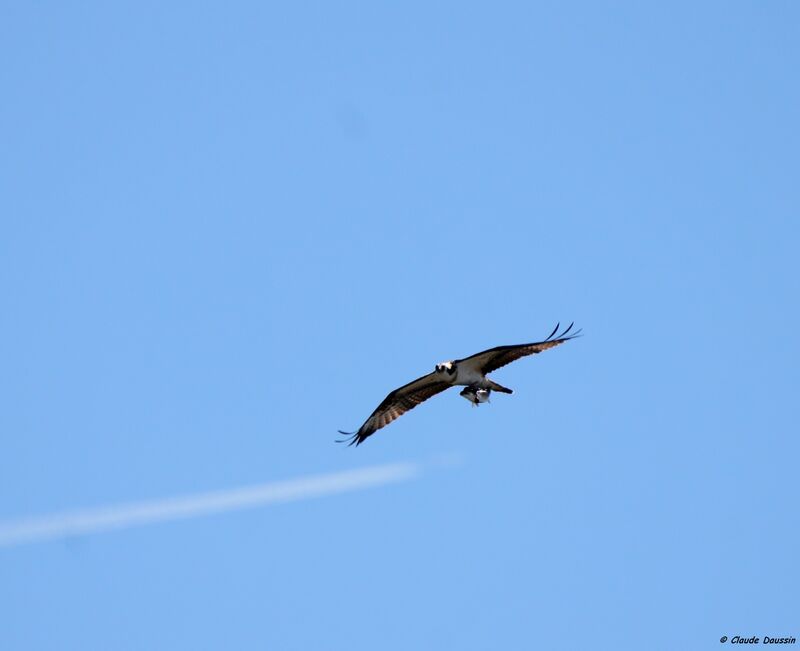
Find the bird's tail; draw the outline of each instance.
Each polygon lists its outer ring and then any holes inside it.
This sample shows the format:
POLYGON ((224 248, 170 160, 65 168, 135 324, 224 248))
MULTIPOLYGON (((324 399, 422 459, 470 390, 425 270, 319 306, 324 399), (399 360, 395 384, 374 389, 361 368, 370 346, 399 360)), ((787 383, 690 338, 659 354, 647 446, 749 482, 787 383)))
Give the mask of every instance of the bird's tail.
POLYGON ((507 388, 489 379, 490 384, 488 388, 489 388, 493 391, 509 394, 513 394, 513 390, 507 388))

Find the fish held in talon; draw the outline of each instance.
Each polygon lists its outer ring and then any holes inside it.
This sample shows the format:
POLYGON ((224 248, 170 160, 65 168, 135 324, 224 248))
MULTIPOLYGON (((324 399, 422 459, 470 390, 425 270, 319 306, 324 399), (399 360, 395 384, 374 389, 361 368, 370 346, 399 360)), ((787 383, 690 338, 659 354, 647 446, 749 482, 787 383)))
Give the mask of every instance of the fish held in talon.
POLYGON ((491 389, 486 389, 467 387, 460 392, 459 394, 471 402, 473 406, 477 406, 480 404, 490 402, 491 389))

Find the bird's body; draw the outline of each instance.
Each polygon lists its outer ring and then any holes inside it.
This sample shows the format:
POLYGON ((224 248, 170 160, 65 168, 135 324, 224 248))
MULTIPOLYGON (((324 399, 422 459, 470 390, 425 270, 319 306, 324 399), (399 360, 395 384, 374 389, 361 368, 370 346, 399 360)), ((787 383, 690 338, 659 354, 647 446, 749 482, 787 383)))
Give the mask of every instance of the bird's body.
POLYGON ((436 365, 433 375, 450 386, 464 386, 485 389, 503 390, 497 384, 487 377, 482 369, 483 365, 479 355, 461 360, 453 360, 442 362, 436 365))
POLYGON ((457 365, 457 369, 456 378, 454 384, 465 386, 476 386, 483 389, 487 389, 491 388, 489 385, 491 381, 474 365, 464 362, 457 365))
POLYGON ((572 324, 557 336, 558 324, 547 339, 536 343, 496 347, 460 360, 451 360, 437 364, 433 372, 391 392, 375 410, 356 433, 339 432, 350 436, 349 443, 358 445, 375 432, 427 399, 453 386, 467 387, 459 393, 475 406, 488 401, 492 391, 510 394, 514 392, 493 381, 487 374, 519 358, 541 352, 578 336, 580 331, 570 334, 572 324))

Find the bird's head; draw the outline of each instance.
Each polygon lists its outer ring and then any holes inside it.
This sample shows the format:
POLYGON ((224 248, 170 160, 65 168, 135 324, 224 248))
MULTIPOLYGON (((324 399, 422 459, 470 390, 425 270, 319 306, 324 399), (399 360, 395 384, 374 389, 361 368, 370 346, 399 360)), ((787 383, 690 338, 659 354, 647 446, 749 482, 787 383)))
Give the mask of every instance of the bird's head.
POLYGON ((443 362, 435 366, 435 373, 442 375, 453 376, 456 372, 456 365, 451 361, 446 361, 448 362, 443 362))

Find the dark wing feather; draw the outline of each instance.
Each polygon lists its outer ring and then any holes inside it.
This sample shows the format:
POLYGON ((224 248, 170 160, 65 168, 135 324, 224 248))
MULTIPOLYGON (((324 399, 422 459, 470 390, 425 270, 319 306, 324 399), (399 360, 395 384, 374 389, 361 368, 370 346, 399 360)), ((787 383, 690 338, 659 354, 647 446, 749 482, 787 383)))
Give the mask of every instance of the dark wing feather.
POLYGON ((389 393, 356 433, 351 433, 340 431, 340 433, 349 436, 349 445, 358 445, 375 432, 431 397, 443 391, 452 385, 437 378, 435 373, 430 373, 389 393))
POLYGON ((561 344, 580 335, 580 330, 570 333, 574 324, 570 324, 564 331, 557 335, 560 325, 559 323, 550 335, 543 341, 525 344, 502 346, 486 350, 456 362, 458 365, 466 364, 471 366, 483 374, 487 374, 523 357, 538 353, 561 344))

